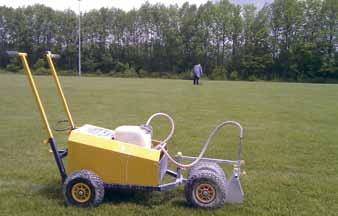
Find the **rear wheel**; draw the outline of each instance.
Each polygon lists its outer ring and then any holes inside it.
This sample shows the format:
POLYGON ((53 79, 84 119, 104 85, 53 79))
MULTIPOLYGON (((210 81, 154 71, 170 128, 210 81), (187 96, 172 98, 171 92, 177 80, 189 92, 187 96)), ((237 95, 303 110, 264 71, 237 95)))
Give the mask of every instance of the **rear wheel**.
POLYGON ((205 170, 201 170, 196 173, 188 178, 184 188, 185 192, 186 199, 188 203, 196 207, 205 208, 216 208, 220 207, 225 203, 226 195, 226 186, 224 181, 215 173, 211 171, 205 170))
POLYGON ((102 180, 94 173, 90 171, 86 170, 82 170, 73 173, 69 176, 67 178, 64 184, 64 195, 66 204, 84 208, 88 207, 92 207, 96 206, 102 202, 104 195, 104 186, 102 180))
POLYGON ((226 185, 227 181, 226 176, 222 168, 216 163, 215 162, 201 161, 195 165, 189 170, 188 177, 189 178, 194 175, 198 173, 202 170, 204 170, 208 171, 213 172, 219 176, 225 183, 226 185))

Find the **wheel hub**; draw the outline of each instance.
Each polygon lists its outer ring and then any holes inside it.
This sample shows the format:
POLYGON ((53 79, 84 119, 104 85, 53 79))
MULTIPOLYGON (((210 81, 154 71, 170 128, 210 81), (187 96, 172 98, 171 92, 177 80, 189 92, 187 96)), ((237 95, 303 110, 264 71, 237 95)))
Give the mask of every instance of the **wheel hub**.
POLYGON ((80 203, 84 203, 88 201, 90 201, 89 200, 91 196, 91 190, 89 186, 87 184, 83 183, 77 183, 75 184, 74 184, 71 191, 73 199, 78 202, 80 203))
POLYGON ((196 199, 200 202, 207 204, 211 202, 215 199, 216 195, 216 191, 214 187, 212 185, 205 183, 201 184, 199 184, 196 189, 195 194, 196 199))

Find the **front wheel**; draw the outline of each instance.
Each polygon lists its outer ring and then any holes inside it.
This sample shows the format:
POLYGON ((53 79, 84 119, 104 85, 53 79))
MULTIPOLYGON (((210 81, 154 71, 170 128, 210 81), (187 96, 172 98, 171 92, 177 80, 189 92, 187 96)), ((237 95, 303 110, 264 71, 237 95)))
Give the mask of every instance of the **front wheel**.
POLYGON ((203 208, 216 208, 220 207, 225 203, 226 195, 226 187, 225 183, 220 176, 213 172, 206 170, 200 170, 199 172, 189 177, 185 185, 185 195, 188 203, 196 207, 203 208))
POLYGON ((83 208, 96 206, 102 202, 104 195, 104 186, 102 180, 94 173, 90 171, 86 170, 83 170, 72 173, 70 176, 68 176, 63 186, 65 201, 67 205, 71 205, 83 208))

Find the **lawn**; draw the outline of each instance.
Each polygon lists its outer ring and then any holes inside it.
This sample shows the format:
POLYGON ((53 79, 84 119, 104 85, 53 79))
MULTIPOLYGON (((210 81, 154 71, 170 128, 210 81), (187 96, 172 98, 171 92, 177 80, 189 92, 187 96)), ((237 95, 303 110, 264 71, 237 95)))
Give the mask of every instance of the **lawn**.
MULTIPOLYGON (((210 211, 194 209, 186 205, 182 187, 162 193, 153 193, 122 191, 108 191, 104 201, 99 207, 92 209, 80 209, 64 206, 62 189, 54 160, 46 145, 41 142, 47 137, 25 76, 7 74, 0 77, 0 215, 167 215, 327 215, 338 215, 338 85, 253 82, 203 81, 201 86, 193 86, 191 81, 154 79, 129 79, 86 77, 62 77, 61 79, 75 122, 78 126, 88 123, 112 129, 122 124, 143 124, 152 113, 165 112, 171 115, 176 123, 176 131, 172 140, 168 145, 172 155, 179 151, 187 155, 197 155, 211 130, 224 120, 235 120, 240 122, 245 130, 243 159, 247 160, 244 168, 248 174, 240 179, 245 193, 245 202, 241 205, 226 205, 222 208, 210 211)), ((47 76, 38 76, 37 83, 51 123, 66 118, 56 93, 52 78, 47 76)), ((234 159, 238 131, 230 127, 221 131, 214 140, 207 152, 207 156, 230 159, 234 159)), ((164 136, 168 127, 165 120, 154 120, 155 139, 164 136)), ((57 142, 65 148, 66 134, 62 133, 56 133, 57 142)))

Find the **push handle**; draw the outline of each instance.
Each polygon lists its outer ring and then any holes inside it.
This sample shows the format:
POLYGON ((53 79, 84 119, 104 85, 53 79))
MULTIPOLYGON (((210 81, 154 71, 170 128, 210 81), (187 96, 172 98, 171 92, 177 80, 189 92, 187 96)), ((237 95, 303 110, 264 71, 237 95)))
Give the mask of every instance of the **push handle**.
POLYGON ((18 56, 19 52, 15 51, 6 51, 6 53, 5 51, 6 55, 10 56, 8 57, 13 57, 18 56))
POLYGON ((19 56, 23 66, 24 70, 26 74, 33 93, 40 112, 42 118, 50 139, 53 139, 53 134, 50 127, 45 110, 40 98, 39 92, 38 91, 34 80, 28 63, 27 58, 27 53, 20 52, 14 51, 8 51, 6 52, 10 57, 19 56))
POLYGON ((64 151, 58 150, 55 140, 46 115, 44 107, 42 103, 34 80, 27 60, 27 53, 18 52, 14 51, 13 51, 6 52, 10 55, 8 56, 15 56, 15 55, 19 56, 23 65, 24 70, 26 74, 33 92, 37 104, 41 115, 45 126, 49 135, 48 139, 44 141, 45 145, 49 143, 59 170, 61 176, 62 182, 62 184, 65 180, 67 176, 62 159, 67 153, 64 151))
POLYGON ((70 112, 68 104, 64 95, 62 87, 59 79, 53 62, 53 58, 60 58, 60 55, 56 54, 53 54, 49 51, 48 50, 46 55, 48 63, 50 70, 51 73, 55 82, 56 88, 57 86, 57 91, 60 97, 64 107, 64 110, 67 116, 69 124, 71 129, 75 129, 75 125, 70 112))

